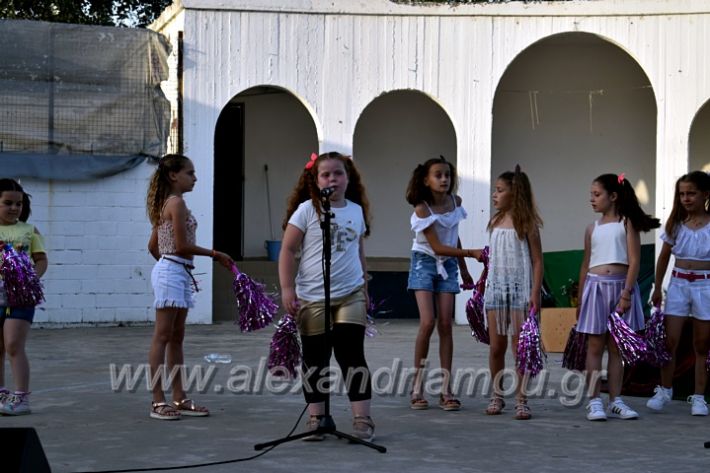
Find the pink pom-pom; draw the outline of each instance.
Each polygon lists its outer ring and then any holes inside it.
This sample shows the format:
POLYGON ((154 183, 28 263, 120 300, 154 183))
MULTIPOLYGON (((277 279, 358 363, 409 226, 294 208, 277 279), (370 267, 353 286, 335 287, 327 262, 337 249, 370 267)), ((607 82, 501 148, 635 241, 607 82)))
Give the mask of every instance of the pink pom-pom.
POLYGON ((235 275, 233 283, 233 289, 236 299, 239 313, 238 322, 242 332, 248 332, 264 328, 270 324, 278 310, 278 306, 271 296, 266 293, 263 285, 254 281, 246 274, 239 272, 236 266, 232 266, 232 270, 235 275))
POLYGON ((624 364, 632 365, 644 357, 647 347, 645 342, 642 337, 632 330, 616 311, 610 314, 607 324, 608 329, 619 351, 621 357, 624 364))
POLYGON ((706 370, 710 372, 710 350, 706 358, 706 370))
POLYGON ((657 307, 653 307, 651 311, 651 316, 646 325, 646 329, 644 337, 647 346, 647 350, 644 357, 647 362, 657 367, 661 367, 670 362, 672 357, 667 348, 667 337, 665 329, 663 312, 657 307))
POLYGON ((268 370, 275 376, 288 375, 294 378, 297 376, 297 371, 301 361, 301 350, 297 326, 295 321, 292 315, 286 313, 277 325, 277 329, 272 338, 270 345, 270 350, 268 360, 268 370))
POLYGON ((565 349, 563 354, 562 363, 562 367, 572 370, 583 371, 586 366, 587 344, 587 334, 578 332, 576 330, 576 325, 571 328, 565 349))
POLYGON ((517 349, 516 364, 519 373, 523 375, 528 374, 533 377, 540 373, 543 369, 546 356, 542 349, 540 337, 540 331, 536 315, 533 308, 530 312, 528 317, 522 326, 519 336, 517 349))
POLYGON ((481 253, 481 261, 484 266, 481 276, 474 286, 472 296, 467 302, 465 311, 473 337, 480 342, 486 344, 490 344, 490 339, 485 320, 484 307, 484 300, 486 280, 487 280, 489 256, 489 248, 485 247, 481 253))
POLYGON ((375 316, 378 312, 381 306, 385 303, 386 299, 384 300, 375 301, 374 299, 370 298, 369 300, 369 304, 367 308, 366 321, 365 335, 370 338, 374 337, 379 334, 376 324, 375 320, 375 316))
POLYGON ((34 269, 32 262, 27 254, 23 251, 18 251, 9 244, 5 244, 2 249, 0 269, 4 283, 7 296, 7 302, 10 307, 33 307, 44 301, 44 296, 41 282, 34 269))

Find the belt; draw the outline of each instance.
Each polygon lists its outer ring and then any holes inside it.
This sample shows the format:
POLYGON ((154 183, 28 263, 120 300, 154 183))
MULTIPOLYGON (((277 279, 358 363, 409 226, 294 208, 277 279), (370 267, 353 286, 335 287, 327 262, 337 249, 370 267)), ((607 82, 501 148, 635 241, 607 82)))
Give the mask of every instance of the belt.
POLYGON ((687 280, 691 282, 699 280, 705 280, 710 279, 710 273, 701 273, 703 274, 695 273, 689 273, 681 272, 674 270, 672 272, 672 276, 681 279, 687 280))
POLYGON ((183 262, 163 255, 162 258, 173 263, 177 264, 182 265, 190 277, 192 281, 195 292, 199 292, 199 289, 197 281, 192 273, 192 269, 194 269, 194 265, 183 262))

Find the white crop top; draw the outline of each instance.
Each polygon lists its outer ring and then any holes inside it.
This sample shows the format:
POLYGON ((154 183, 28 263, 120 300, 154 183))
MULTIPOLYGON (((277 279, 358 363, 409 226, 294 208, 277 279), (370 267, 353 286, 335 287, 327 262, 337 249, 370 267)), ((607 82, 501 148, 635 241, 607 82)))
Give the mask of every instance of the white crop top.
POLYGON ((433 225, 440 243, 444 245, 456 248, 458 241, 458 226, 459 222, 467 217, 467 213, 461 206, 457 206, 455 197, 451 195, 454 205, 454 209, 448 212, 440 214, 432 212, 431 208, 425 203, 430 213, 428 217, 419 218, 414 211, 410 219, 411 229, 415 232, 415 236, 413 240, 412 251, 418 251, 429 255, 435 258, 438 273, 446 280, 448 276, 443 264, 449 257, 436 255, 427 240, 423 232, 427 228, 433 225))
POLYGON ((589 264, 589 268, 607 264, 623 264, 628 265, 628 257, 626 235, 626 231, 624 221, 599 224, 599 220, 594 222, 594 229, 591 236, 591 252, 589 264))
POLYGON ((710 261, 710 223, 696 230, 688 228, 684 223, 676 227, 676 235, 675 239, 671 237, 664 232, 661 233, 661 240, 672 246, 671 253, 678 259, 683 259, 701 261, 710 261))

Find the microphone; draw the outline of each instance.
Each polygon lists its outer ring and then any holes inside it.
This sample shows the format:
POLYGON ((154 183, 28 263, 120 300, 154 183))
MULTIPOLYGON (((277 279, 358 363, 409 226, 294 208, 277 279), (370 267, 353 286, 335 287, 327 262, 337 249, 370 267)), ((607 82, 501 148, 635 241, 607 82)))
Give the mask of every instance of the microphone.
POLYGON ((320 196, 323 197, 328 197, 334 193, 335 189, 332 187, 327 187, 320 190, 320 196))

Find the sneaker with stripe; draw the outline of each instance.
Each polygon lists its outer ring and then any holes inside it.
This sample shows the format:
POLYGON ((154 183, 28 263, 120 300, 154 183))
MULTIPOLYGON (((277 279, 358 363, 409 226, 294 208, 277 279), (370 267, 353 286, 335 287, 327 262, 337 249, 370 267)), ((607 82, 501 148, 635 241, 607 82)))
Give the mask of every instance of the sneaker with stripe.
POLYGON ((620 397, 617 397, 614 401, 610 403, 607 409, 607 413, 610 417, 614 417, 626 420, 637 419, 640 415, 624 403, 620 397))

